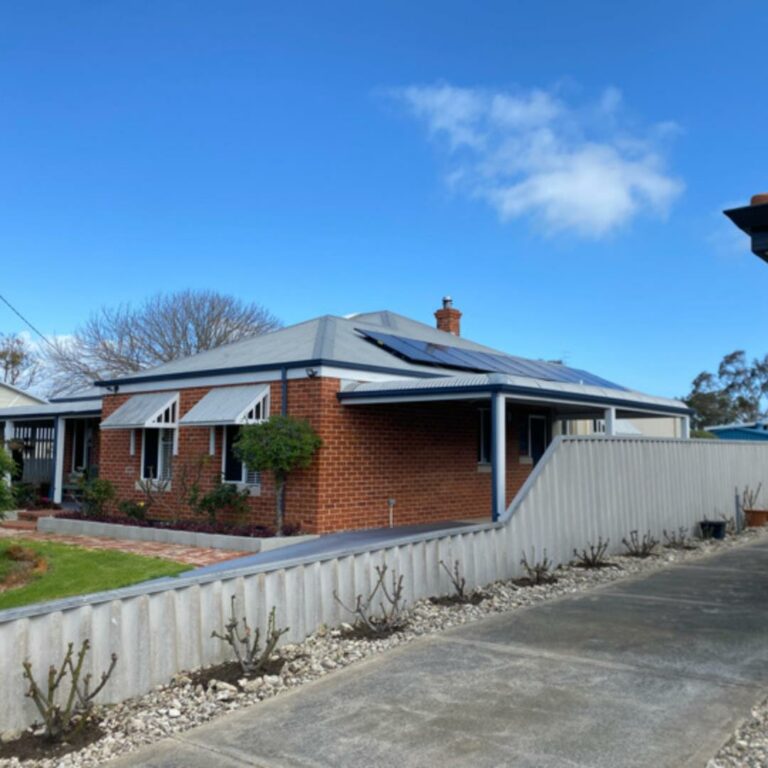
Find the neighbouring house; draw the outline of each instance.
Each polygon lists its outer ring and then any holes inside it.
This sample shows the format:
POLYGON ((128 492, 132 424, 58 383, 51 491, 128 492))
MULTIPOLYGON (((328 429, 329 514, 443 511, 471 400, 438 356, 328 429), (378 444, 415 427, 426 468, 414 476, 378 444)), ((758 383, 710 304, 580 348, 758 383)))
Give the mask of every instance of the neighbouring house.
POLYGON ((721 439, 728 440, 737 440, 760 441, 768 440, 768 422, 762 421, 757 422, 743 423, 736 423, 721 425, 705 426, 705 431, 710 432, 721 439))
POLYGON ((435 313, 436 327, 387 311, 318 318, 114 380, 97 382, 94 391, 34 408, 0 410, 7 441, 16 435, 18 425, 44 421, 53 426, 52 470, 53 498, 61 499, 72 473, 92 465, 115 486, 121 499, 139 499, 149 483, 160 498, 157 508, 170 515, 189 515, 185 499, 190 483, 199 480, 203 492, 222 480, 248 491, 252 522, 269 524, 273 518, 274 490, 271 477, 246 470, 231 449, 241 427, 282 413, 308 420, 324 441, 310 468, 292 473, 286 489, 286 521, 311 533, 389 525, 391 500, 395 525, 498 517, 527 478, 556 433, 567 432, 571 422, 600 420, 605 435, 613 435, 624 420, 662 419, 678 423, 679 435, 688 437, 689 409, 680 401, 638 393, 587 372, 559 364, 511 356, 460 336, 461 313, 447 297, 435 313))
POLYGON ((5 408, 24 405, 38 405, 46 402, 45 400, 10 384, 0 381, 0 408, 5 408))

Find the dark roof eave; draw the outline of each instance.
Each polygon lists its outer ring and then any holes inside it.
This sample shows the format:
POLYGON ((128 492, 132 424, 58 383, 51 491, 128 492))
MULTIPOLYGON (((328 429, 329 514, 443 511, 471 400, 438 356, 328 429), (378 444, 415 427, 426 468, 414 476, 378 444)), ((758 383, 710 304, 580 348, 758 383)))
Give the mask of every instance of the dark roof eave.
POLYGON ((498 383, 492 384, 465 386, 454 386, 437 389, 407 389, 389 390, 377 393, 351 391, 337 393, 339 401, 372 398, 383 399, 413 396, 416 402, 423 397, 435 398, 441 395, 466 394, 488 395, 498 392, 506 392, 529 396, 533 398, 545 396, 549 400, 573 401, 617 407, 626 410, 669 413, 670 415, 689 416, 693 414, 693 410, 685 407, 677 408, 670 406, 652 404, 592 395, 585 393, 566 393, 555 390, 547 390, 498 383))

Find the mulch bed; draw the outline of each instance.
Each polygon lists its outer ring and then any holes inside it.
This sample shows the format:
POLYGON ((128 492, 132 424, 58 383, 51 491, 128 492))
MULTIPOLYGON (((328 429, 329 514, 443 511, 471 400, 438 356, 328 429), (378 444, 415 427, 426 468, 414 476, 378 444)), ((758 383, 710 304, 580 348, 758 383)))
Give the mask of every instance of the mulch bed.
POLYGON ((66 737, 61 741, 51 741, 41 735, 36 735, 31 731, 27 730, 16 740, 0 743, 0 759, 9 759, 14 757, 21 761, 28 760, 55 759, 88 746, 104 736, 105 732, 96 719, 90 717, 80 729, 66 737))
POLYGON ((44 556, 30 548, 17 545, 11 545, 0 556, 12 562, 10 570, 0 582, 0 592, 22 586, 35 576, 45 573, 48 569, 48 563, 44 556))
POLYGON ((470 594, 462 598, 457 595, 453 595, 429 598, 430 603, 437 606, 472 605, 478 605, 491 596, 489 594, 480 590, 475 590, 470 594))
MULTIPOLYGON (((243 671, 238 661, 229 661, 221 664, 185 673, 194 686, 201 685, 207 690, 213 681, 224 682, 239 687, 238 681, 248 677, 243 671)), ((287 659, 282 658, 276 658, 268 661, 264 667, 256 676, 269 675, 279 675, 287 659)))
POLYGON ((512 580, 513 584, 519 587, 526 588, 539 585, 551 585, 556 583, 559 581, 558 576, 549 576, 543 577, 537 580, 527 577, 523 577, 512 580))

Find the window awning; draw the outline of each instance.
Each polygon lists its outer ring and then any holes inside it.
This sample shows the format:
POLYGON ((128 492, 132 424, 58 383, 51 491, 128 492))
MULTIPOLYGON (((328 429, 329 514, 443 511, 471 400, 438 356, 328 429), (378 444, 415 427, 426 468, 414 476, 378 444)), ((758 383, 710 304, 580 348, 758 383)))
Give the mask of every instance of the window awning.
POLYGON ((164 392, 160 393, 134 395, 101 423, 100 429, 126 429, 176 427, 178 392, 164 392))
POLYGON ((210 426, 240 424, 262 420, 268 417, 268 406, 269 384, 251 386, 223 387, 214 389, 208 392, 180 421, 181 426, 210 426))

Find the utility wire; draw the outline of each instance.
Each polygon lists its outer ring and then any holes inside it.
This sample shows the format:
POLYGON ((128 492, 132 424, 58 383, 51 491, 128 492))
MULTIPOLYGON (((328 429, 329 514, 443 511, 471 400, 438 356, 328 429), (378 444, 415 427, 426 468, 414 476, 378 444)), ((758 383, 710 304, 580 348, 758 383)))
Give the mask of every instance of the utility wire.
POLYGON ((1 293, 0 296, 0 300, 15 314, 50 347, 56 352, 56 346, 10 303, 1 293))

